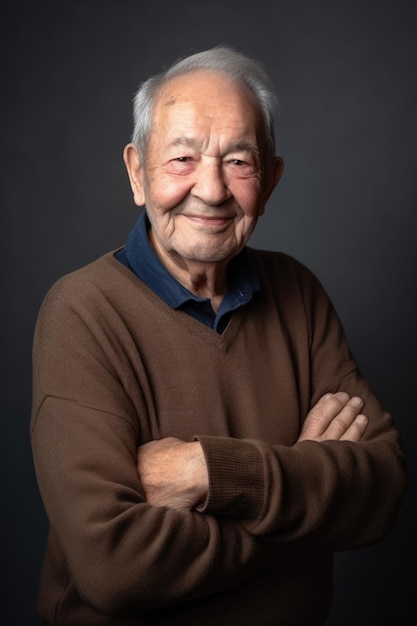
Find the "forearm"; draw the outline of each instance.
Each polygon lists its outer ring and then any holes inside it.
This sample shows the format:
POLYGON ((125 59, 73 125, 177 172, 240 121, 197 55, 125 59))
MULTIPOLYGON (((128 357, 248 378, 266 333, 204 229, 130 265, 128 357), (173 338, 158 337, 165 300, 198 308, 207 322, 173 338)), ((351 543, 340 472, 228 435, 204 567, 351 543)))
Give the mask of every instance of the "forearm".
POLYGON ((272 447, 260 441, 235 442, 234 451, 227 440, 203 439, 203 445, 210 459, 214 448, 216 457, 222 447, 225 455, 227 474, 210 474, 210 492, 202 512, 219 516, 235 517, 246 528, 258 536, 271 538, 289 545, 302 541, 314 546, 337 550, 357 547, 377 541, 391 528, 404 492, 404 476, 401 456, 396 448, 386 441, 360 444, 345 442, 303 442, 291 448, 283 446, 272 447), (239 461, 239 465, 234 465, 233 458, 239 461))
POLYGON ((364 381, 353 372, 350 380, 344 380, 345 387, 361 392, 365 400, 365 408, 370 421, 361 442, 337 441, 316 442, 307 440, 291 446, 274 446, 262 441, 252 440, 241 441, 227 438, 199 437, 205 453, 209 474, 210 490, 202 511, 219 516, 231 516, 237 518, 249 530, 259 536, 268 536, 276 541, 292 543, 301 541, 335 550, 361 546, 377 540, 389 530, 395 519, 405 488, 405 473, 403 456, 396 431, 389 416, 384 413, 364 381))
POLYGON ((35 465, 41 492, 50 522, 55 531, 78 590, 98 610, 105 613, 122 611, 133 608, 144 610, 171 604, 225 589, 251 577, 268 564, 273 557, 270 550, 235 520, 220 519, 193 511, 179 511, 163 506, 152 506, 145 502, 136 467, 136 444, 133 428, 124 418, 96 412, 69 401, 49 398, 42 403, 32 434, 35 465))

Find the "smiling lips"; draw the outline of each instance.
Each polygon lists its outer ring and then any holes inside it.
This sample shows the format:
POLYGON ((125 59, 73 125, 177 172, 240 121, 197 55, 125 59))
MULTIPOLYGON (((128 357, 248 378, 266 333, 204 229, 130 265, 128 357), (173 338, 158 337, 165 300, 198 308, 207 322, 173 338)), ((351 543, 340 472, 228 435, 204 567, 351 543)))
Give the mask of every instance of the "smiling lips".
POLYGON ((208 215, 181 214, 186 218, 198 224, 210 226, 222 226, 231 222, 234 218, 234 216, 208 215))

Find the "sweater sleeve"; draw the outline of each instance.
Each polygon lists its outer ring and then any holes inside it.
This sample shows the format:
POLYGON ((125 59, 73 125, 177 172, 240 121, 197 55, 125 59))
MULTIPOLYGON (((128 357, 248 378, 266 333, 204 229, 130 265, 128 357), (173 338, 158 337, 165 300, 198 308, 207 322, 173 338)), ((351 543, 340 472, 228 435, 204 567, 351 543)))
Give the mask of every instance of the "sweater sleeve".
POLYGON ((365 435, 359 443, 343 441, 304 441, 290 446, 272 445, 260 440, 242 440, 224 437, 198 436, 204 450, 209 471, 210 489, 201 511, 218 516, 234 517, 253 534, 288 547, 305 546, 322 548, 336 551, 361 547, 379 540, 392 530, 406 489, 406 469, 399 435, 390 415, 385 411, 361 373, 349 349, 339 318, 321 285, 307 269, 296 263, 301 303, 300 314, 296 315, 293 308, 291 317, 295 326, 303 325, 309 338, 309 353, 305 361, 310 364, 307 378, 311 381, 310 408, 324 393, 342 391, 361 397, 365 403, 363 411, 370 420, 365 435))
MULTIPOLYGON (((70 306, 58 287, 45 301, 38 319, 34 342, 34 389, 31 437, 34 461, 40 491, 51 526, 62 550, 62 556, 81 596, 98 611, 110 614, 136 609, 142 611, 165 606, 207 595, 239 584, 257 573, 272 560, 271 551, 236 520, 221 519, 194 511, 180 512, 163 507, 152 507, 145 502, 136 467, 136 449, 145 434, 140 432, 137 410, 146 411, 146 403, 136 382, 123 373, 123 354, 115 354, 121 348, 103 322, 94 326, 78 305, 70 306), (113 359, 121 364, 118 377, 101 353, 104 346, 113 359)), ((91 314, 102 316, 102 310, 91 314)))

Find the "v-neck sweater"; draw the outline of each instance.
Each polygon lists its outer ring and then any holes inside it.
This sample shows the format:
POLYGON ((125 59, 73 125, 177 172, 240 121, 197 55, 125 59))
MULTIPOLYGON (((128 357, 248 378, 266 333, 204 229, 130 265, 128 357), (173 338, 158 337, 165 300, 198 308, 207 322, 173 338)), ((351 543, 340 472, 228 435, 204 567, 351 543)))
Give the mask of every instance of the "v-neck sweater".
POLYGON ((240 625, 316 625, 324 623, 331 601, 333 551, 362 547, 380 539, 392 529, 407 483, 403 456, 396 428, 360 372, 347 343, 340 321, 318 279, 304 266, 285 254, 248 249, 260 278, 261 290, 247 305, 235 311, 222 335, 181 311, 172 309, 111 253, 59 280, 46 296, 39 315, 34 341, 34 387, 31 433, 36 472, 50 527, 39 598, 39 613, 46 623, 64 626, 204 625, 219 623, 240 625), (209 493, 200 509, 183 512, 146 503, 136 468, 137 445, 168 436, 201 441, 209 470, 209 493), (308 411, 324 393, 340 390, 363 397, 369 425, 360 443, 296 441, 308 411))

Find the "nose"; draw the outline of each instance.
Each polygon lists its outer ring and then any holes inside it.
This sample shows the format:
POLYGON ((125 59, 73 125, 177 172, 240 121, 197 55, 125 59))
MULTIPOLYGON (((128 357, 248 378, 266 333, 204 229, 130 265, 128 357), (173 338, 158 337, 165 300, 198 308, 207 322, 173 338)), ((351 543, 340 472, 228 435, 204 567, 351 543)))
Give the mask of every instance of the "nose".
POLYGON ((204 202, 205 204, 215 206, 221 204, 226 200, 231 197, 231 193, 227 186, 227 182, 222 168, 222 164, 214 159, 204 163, 200 162, 198 169, 197 167, 195 182, 191 190, 191 194, 204 202))

